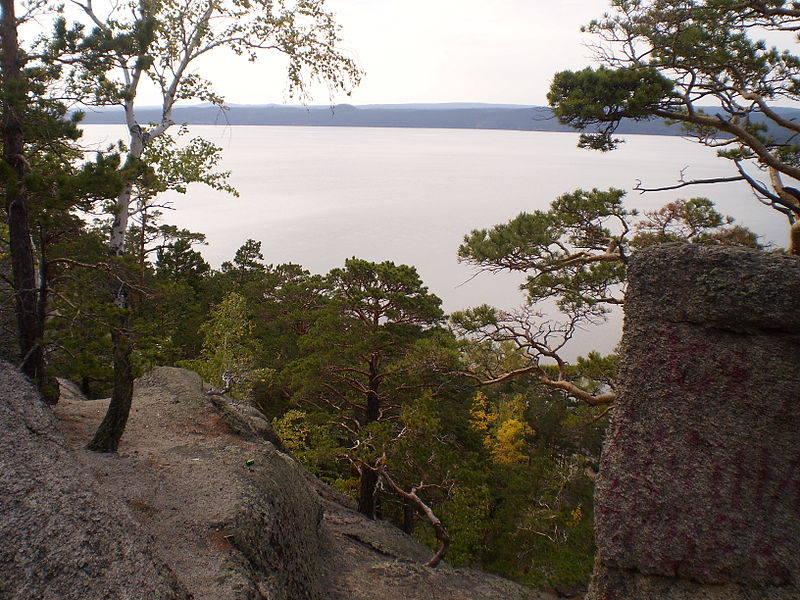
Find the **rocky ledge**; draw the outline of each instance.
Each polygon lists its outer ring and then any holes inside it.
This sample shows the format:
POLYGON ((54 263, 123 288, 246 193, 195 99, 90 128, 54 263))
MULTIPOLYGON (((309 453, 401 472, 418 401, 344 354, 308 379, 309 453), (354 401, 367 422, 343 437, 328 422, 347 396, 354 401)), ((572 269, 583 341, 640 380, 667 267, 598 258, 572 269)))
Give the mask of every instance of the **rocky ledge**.
POLYGON ((443 566, 433 569, 421 566, 431 552, 392 526, 363 518, 347 499, 309 475, 293 458, 275 448, 269 424, 255 411, 222 397, 210 397, 198 375, 182 369, 158 368, 137 381, 131 418, 119 454, 95 454, 82 448, 106 410, 105 400, 87 401, 65 386, 54 412, 41 402, 32 386, 7 364, 0 369, 0 533, 6 541, 0 549, 1 597, 16 600, 157 599, 258 600, 450 600, 542 600, 547 597, 485 572, 443 566))

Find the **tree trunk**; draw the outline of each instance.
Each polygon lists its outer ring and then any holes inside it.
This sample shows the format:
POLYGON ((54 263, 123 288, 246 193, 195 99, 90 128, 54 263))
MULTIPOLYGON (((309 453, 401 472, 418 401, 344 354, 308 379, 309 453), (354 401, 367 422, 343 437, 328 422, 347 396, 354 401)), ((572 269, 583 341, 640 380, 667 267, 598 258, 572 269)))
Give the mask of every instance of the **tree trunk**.
MULTIPOLYGON (((116 452, 121 438, 124 432, 132 403, 133 383, 133 373, 131 358, 133 344, 131 335, 130 318, 130 305, 127 284, 115 282, 111 295, 117 313, 111 330, 114 378, 112 394, 106 414, 94 436, 87 446, 88 449, 100 452, 116 452)), ((132 193, 132 184, 128 184, 118 198, 116 203, 117 213, 111 229, 109 244, 109 254, 113 257, 122 258, 125 254, 125 247, 129 206, 132 193)), ((141 145, 133 158, 138 159, 141 154, 141 145)), ((134 146, 132 153, 136 151, 134 146)))
POLYGON ((794 223, 793 223, 790 229, 790 239, 789 254, 797 256, 800 256, 800 220, 798 220, 794 223))
POLYGON ((21 119, 25 109, 25 86, 21 72, 21 61, 18 44, 15 13, 13 0, 0 0, 2 11, 0 18, 0 36, 2 40, 2 51, 0 55, 0 65, 2 69, 2 128, 3 160, 6 165, 6 206, 9 230, 19 343, 22 360, 21 369, 40 389, 44 379, 44 354, 42 346, 43 324, 39 318, 36 277, 24 178, 25 174, 24 144, 21 119))
MULTIPOLYGON (((770 180, 774 191, 779 197, 796 208, 800 206, 800 196, 795 188, 788 188, 784 186, 779 172, 772 166, 769 170, 770 180)), ((795 214, 790 226, 790 241, 788 251, 790 255, 800 256, 800 221, 795 214)))
POLYGON ((133 382, 131 359, 132 346, 131 341, 129 317, 128 312, 116 317, 116 322, 111 332, 112 336, 114 371, 114 382, 112 396, 105 416, 97 430, 94 437, 87 446, 88 449, 100 452, 116 452, 127 422, 132 402, 133 382))
MULTIPOLYGON (((124 430, 132 402, 133 378, 131 355, 133 345, 130 326, 130 304, 127 285, 122 284, 112 298, 120 315, 112 331, 112 338, 114 362, 114 385, 108 411, 89 448, 98 451, 115 452, 124 430)), ((141 158, 148 143, 153 139, 160 136, 175 123, 171 119, 171 112, 188 63, 195 54, 187 52, 186 57, 177 70, 172 72, 172 83, 164 95, 161 123, 144 131, 137 121, 135 113, 135 102, 139 83, 147 68, 149 52, 145 46, 141 51, 136 64, 126 77, 126 95, 123 105, 127 125, 130 136, 130 146, 124 169, 135 166, 141 158)), ((126 253, 126 238, 131 201, 133 193, 133 182, 129 182, 117 198, 115 218, 109 235, 109 254, 113 257, 123 257, 126 253)), ((140 13, 136 18, 145 20, 150 15, 148 6, 143 2, 139 5, 140 13)), ((212 3, 202 18, 201 23, 207 24, 212 11, 212 3)), ((194 37, 195 49, 198 37, 194 37)))
MULTIPOLYGON (((379 477, 377 472, 363 465, 360 470, 358 511, 371 519, 375 519, 377 506, 376 497, 376 489, 379 477)), ((368 389, 366 396, 365 424, 378 421, 380 416, 380 397, 378 393, 379 383, 379 359, 374 353, 369 362, 369 372, 368 389)))
POLYGON ((363 464, 360 469, 360 479, 359 492, 358 511, 362 514, 371 519, 375 519, 377 506, 376 495, 376 490, 379 476, 377 472, 363 464))
POLYGON ((368 390, 366 393, 366 407, 365 424, 378 421, 380 417, 380 397, 378 391, 380 383, 379 362, 379 357, 374 353, 370 358, 369 363, 368 390))
POLYGON ((94 378, 87 376, 83 376, 80 385, 80 389, 84 396, 88 399, 92 399, 93 394, 91 385, 94 378))
POLYGON ((409 535, 413 535, 415 527, 415 508, 410 499, 403 497, 403 531, 409 535))
MULTIPOLYGON (((45 326, 47 319, 48 297, 49 299, 48 289, 49 283, 52 279, 52 274, 48 270, 48 260, 45 239, 39 234, 39 250, 37 280, 38 289, 37 298, 37 321, 41 338, 43 339, 45 326)), ((54 404, 58 402, 60 394, 60 386, 55 376, 45 371, 44 348, 41 344, 42 354, 42 375, 40 379, 39 387, 43 397, 48 403, 54 404)))
MULTIPOLYGON (((111 399, 106 416, 88 447, 93 450, 107 452, 116 451, 120 439, 123 434, 132 402, 133 378, 131 355, 133 344, 130 325, 130 303, 127 285, 123 284, 113 293, 113 302, 120 313, 116 325, 112 327, 112 338, 114 362, 114 385, 111 399)), ((140 160, 149 141, 163 134, 173 123, 170 116, 175 96, 174 90, 165 100, 161 124, 145 132, 136 120, 134 105, 138 83, 144 68, 140 65, 135 68, 127 89, 128 97, 123 105, 130 137, 130 147, 124 168, 132 167, 140 160)), ((117 198, 115 218, 110 231, 109 242, 109 255, 120 258, 126 255, 126 237, 134 182, 129 182, 117 198)))
POLYGON ((391 489, 403 498, 404 502, 410 503, 419 512, 426 517, 434 529, 436 536, 440 543, 440 547, 435 554, 425 565, 429 567, 436 567, 444 558, 449 548, 450 542, 450 538, 439 519, 428 505, 423 502, 417 494, 420 488, 412 487, 410 492, 407 492, 397 485, 387 471, 384 464, 375 471, 376 475, 382 476, 391 489))

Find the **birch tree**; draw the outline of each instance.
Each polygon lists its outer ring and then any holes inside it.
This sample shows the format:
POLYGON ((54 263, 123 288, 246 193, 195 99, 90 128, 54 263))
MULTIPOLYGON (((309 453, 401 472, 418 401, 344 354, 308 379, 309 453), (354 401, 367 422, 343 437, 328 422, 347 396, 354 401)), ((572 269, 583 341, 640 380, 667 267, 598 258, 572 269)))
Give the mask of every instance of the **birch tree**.
MULTIPOLYGON (((136 177, 142 166, 142 158, 149 145, 175 125, 172 112, 177 102, 188 100, 208 102, 221 107, 224 100, 196 70, 197 62, 209 54, 226 49, 252 62, 264 51, 277 51, 287 56, 289 94, 308 99, 310 82, 326 83, 330 90, 345 90, 359 82, 360 73, 352 60, 339 51, 339 28, 321 0, 134 0, 98 7, 90 0, 71 0, 87 17, 90 33, 81 39, 62 39, 64 44, 71 44, 82 53, 81 67, 70 72, 70 86, 81 97, 92 95, 95 103, 119 105, 124 112, 128 132, 127 157, 122 169, 131 177, 113 206, 114 219, 109 232, 109 255, 120 258, 126 254, 126 235, 136 177), (156 123, 142 123, 137 114, 137 100, 140 89, 148 83, 156 85, 162 99, 160 118, 156 123)), ((113 292, 113 301, 119 312, 113 327, 115 382, 108 413, 89 447, 99 451, 115 451, 125 426, 132 396, 131 349, 128 290, 125 285, 117 285, 113 292)))

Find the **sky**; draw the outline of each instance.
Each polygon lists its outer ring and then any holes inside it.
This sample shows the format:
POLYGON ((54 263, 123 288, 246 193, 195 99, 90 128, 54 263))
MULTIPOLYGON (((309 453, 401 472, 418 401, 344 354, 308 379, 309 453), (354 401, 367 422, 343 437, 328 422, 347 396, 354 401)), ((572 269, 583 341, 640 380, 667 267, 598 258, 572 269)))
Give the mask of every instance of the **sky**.
MULTIPOLYGON (((590 64, 591 52, 583 45, 591 37, 580 33, 580 27, 608 10, 609 0, 329 0, 326 4, 342 27, 343 47, 366 74, 360 86, 348 97, 342 94, 332 99, 334 103, 364 104, 434 102, 479 102, 542 105, 553 74, 560 70, 582 68, 590 64)), ((286 81, 279 56, 273 56, 251 64, 231 54, 219 53, 200 64, 199 68, 230 104, 297 103, 286 95, 286 81)), ((329 104, 328 92, 321 88, 314 96, 312 103, 329 104)), ((155 94, 141 98, 159 103, 155 94)))
MULTIPOLYGON (((311 104, 370 104, 471 102, 546 105, 546 94, 554 73, 566 69, 577 70, 592 64, 592 52, 586 44, 598 41, 593 36, 580 32, 581 26, 610 10, 610 0, 327 0, 326 5, 341 27, 342 49, 355 60, 365 74, 361 84, 350 96, 343 94, 331 98, 324 87, 315 90, 311 104)), ((284 58, 277 52, 263 53, 257 62, 251 63, 227 50, 220 49, 196 62, 196 71, 214 84, 214 89, 230 104, 297 104, 299 100, 288 97, 284 58)), ((160 105, 161 101, 156 89, 139 89, 139 105, 160 105)), ((110 0, 96 0, 95 7, 110 5, 110 0)), ((67 10, 78 10, 68 3, 67 10)))

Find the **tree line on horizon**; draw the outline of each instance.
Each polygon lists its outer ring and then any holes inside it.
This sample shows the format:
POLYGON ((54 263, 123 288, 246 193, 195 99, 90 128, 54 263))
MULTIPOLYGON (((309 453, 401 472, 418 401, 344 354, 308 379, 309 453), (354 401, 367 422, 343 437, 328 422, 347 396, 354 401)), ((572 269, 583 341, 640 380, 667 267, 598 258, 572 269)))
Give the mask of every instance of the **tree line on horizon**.
MULTIPOLYGON (((314 106, 262 105, 249 106, 229 105, 223 110, 215 106, 177 106, 174 110, 175 121, 192 125, 305 126, 358 127, 442 128, 558 132, 574 131, 572 127, 559 121, 551 108, 542 106, 468 106, 432 105, 421 107, 417 105, 392 105, 388 107, 337 104, 332 106, 314 106)), ((619 134, 661 135, 680 136, 685 133, 679 125, 662 119, 642 120, 623 118, 617 130, 619 134)), ((112 110, 96 110, 86 114, 83 124, 124 124, 124 115, 112 110)), ((791 135, 756 112, 753 120, 771 129, 773 135, 787 137, 791 135)), ((143 121, 154 120, 158 117, 160 109, 156 107, 143 107, 139 112, 143 121)), ((799 118, 800 108, 777 107, 777 111, 787 120, 799 118)), ((702 107, 707 113, 714 108, 702 107)))
MULTIPOLYGON (((320 0, 230 2, 148 0, 111 8, 80 2, 81 18, 52 17, 52 27, 23 48, 17 31, 55 7, 45 0, 28 3, 17 16, 13 0, 0 0, 2 179, 4 200, 0 261, 5 283, 3 356, 19 365, 52 403, 58 400, 53 375, 73 378, 90 398, 110 396, 109 410, 89 448, 116 452, 131 406, 133 377, 156 365, 185 366, 262 410, 289 451, 315 475, 358 500, 358 509, 369 518, 386 518, 437 549, 431 567, 446 553, 453 564, 478 566, 535 586, 581 585, 591 570, 593 550, 591 494, 603 433, 614 403, 617 357, 589 352, 574 362, 563 358, 576 329, 602 321, 610 306, 623 303, 629 255, 654 243, 675 242, 760 246, 756 234, 718 213, 705 197, 671 201, 659 210, 640 215, 624 207, 622 190, 577 190, 556 198, 549 207, 465 236, 458 258, 484 271, 523 271, 526 306, 514 312, 483 305, 447 316, 411 266, 351 259, 325 275, 311 274, 298 264, 267 265, 257 241, 249 240, 217 271, 198 252, 205 236, 162 223, 160 193, 200 183, 235 194, 224 171, 217 170, 221 149, 173 123, 175 104, 192 99, 223 106, 223 98, 191 67, 205 54, 225 47, 250 60, 271 49, 286 55, 290 87, 303 98, 313 80, 344 90, 358 83, 361 72, 338 48, 338 25, 320 0), (117 107, 125 117, 129 136, 87 161, 80 147, 80 113, 70 113, 68 102, 117 107), (145 78, 158 85, 165 102, 153 123, 142 121, 136 92, 145 78), (560 315, 545 315, 541 306, 554 300, 560 315)), ((598 36, 601 67, 555 75, 548 99, 560 121, 583 131, 581 146, 608 152, 620 142, 613 137, 622 120, 670 119, 698 142, 717 148, 735 173, 708 180, 682 181, 659 189, 675 189, 723 181, 742 181, 789 223, 792 255, 800 254, 800 192, 783 179, 800 180, 798 125, 771 104, 798 98, 800 59, 751 37, 754 26, 794 36, 800 12, 790 1, 613 0, 613 13, 587 27, 598 36), (700 107, 711 99, 721 105, 714 115, 700 107), (793 135, 774 138, 775 126, 793 135)))

